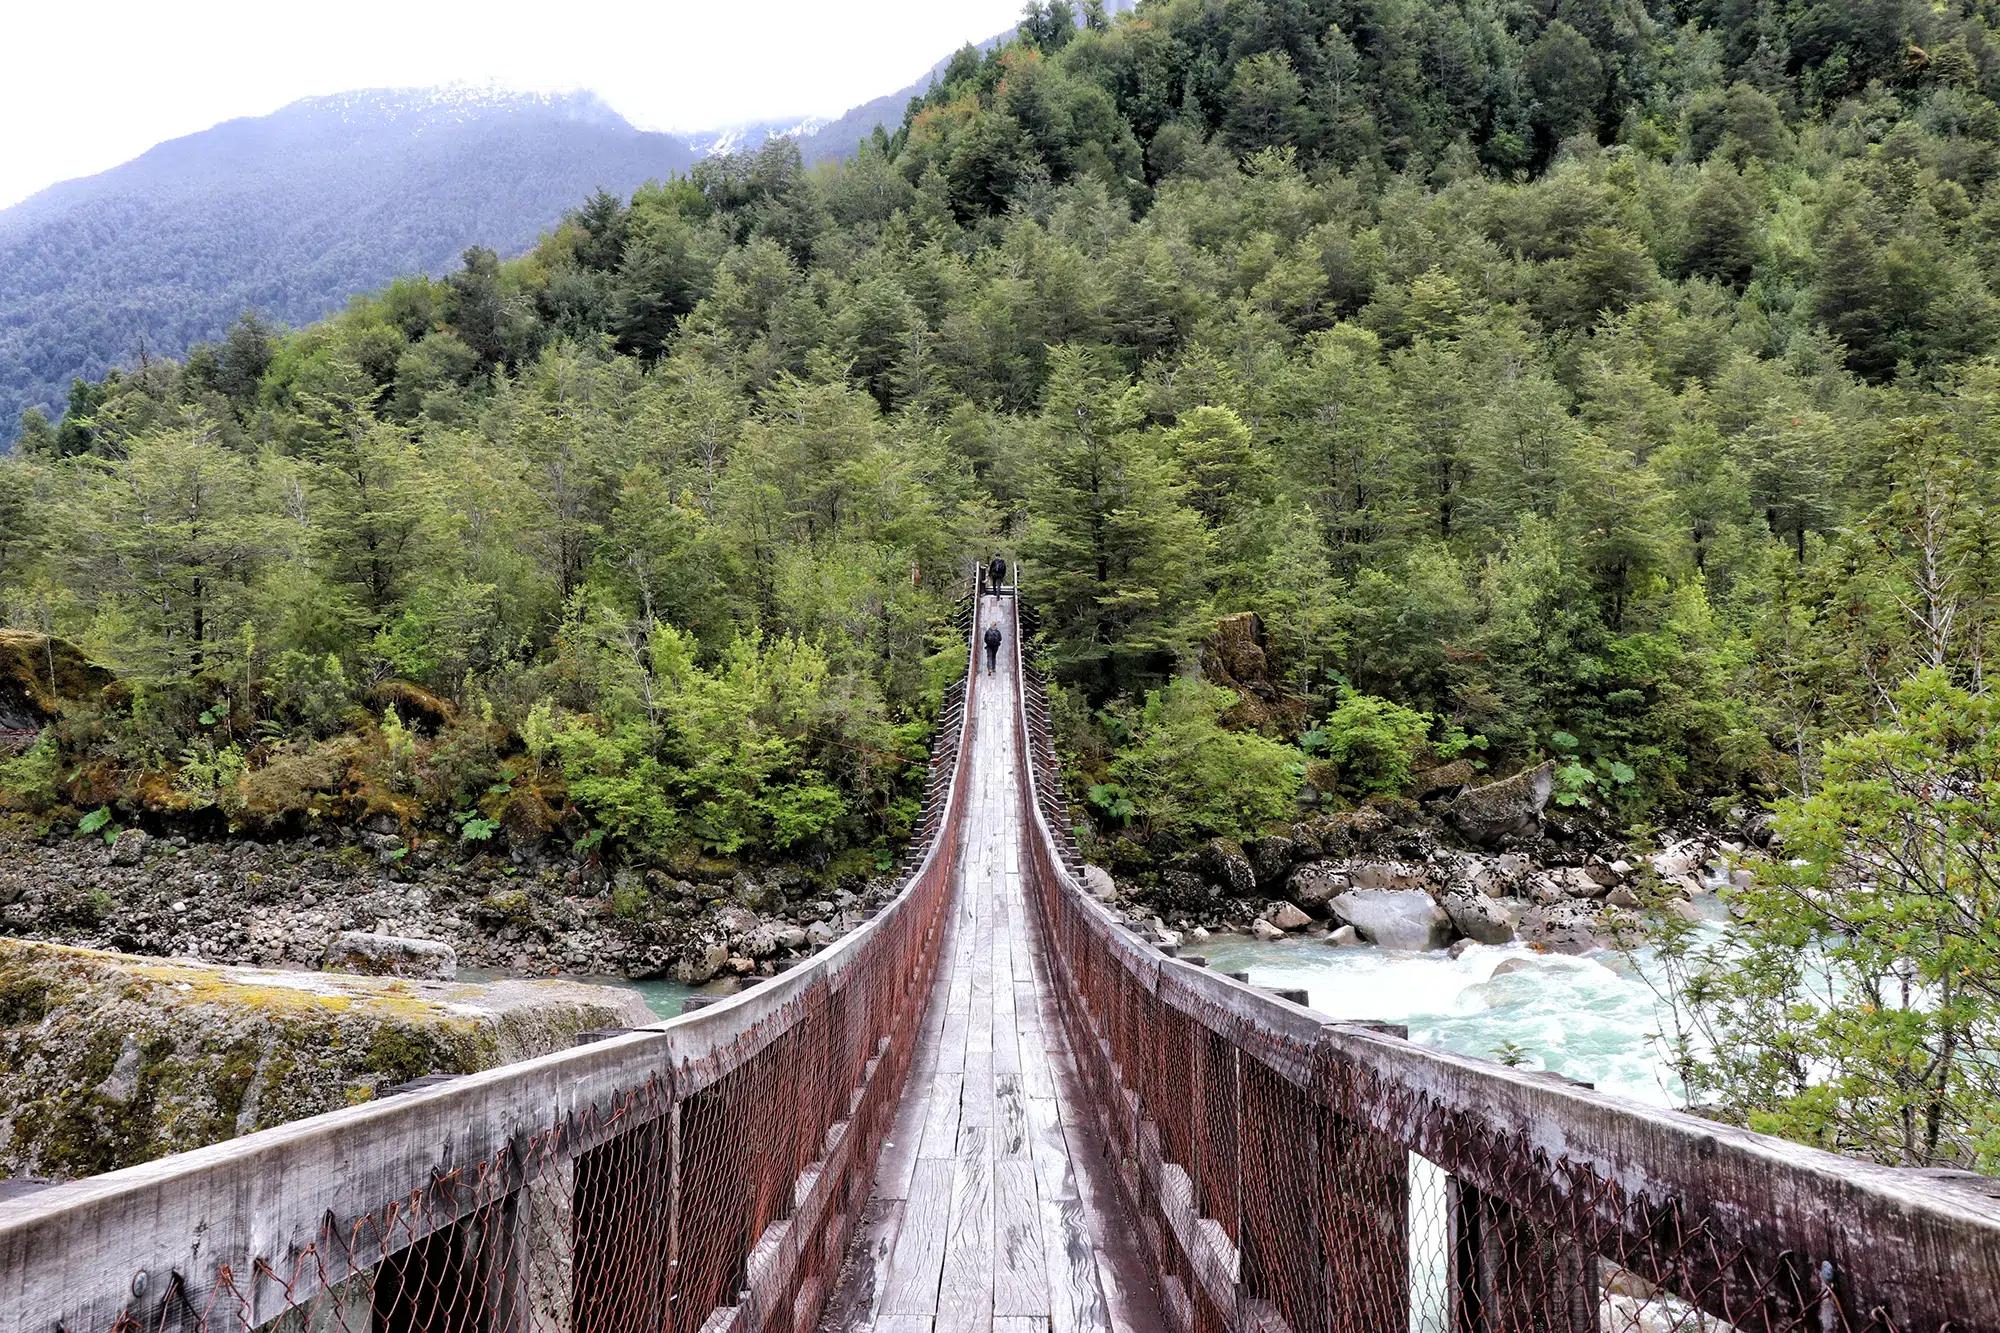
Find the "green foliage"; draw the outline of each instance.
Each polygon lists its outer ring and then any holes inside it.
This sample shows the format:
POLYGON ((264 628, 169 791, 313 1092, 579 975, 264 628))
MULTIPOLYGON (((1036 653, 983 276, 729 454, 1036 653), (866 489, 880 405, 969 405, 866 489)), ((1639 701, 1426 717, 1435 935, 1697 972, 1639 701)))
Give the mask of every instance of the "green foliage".
MULTIPOLYGON (((218 748, 211 739, 205 737, 189 743, 181 752, 173 785, 197 807, 230 803, 236 785, 248 770, 248 761, 241 746, 232 742, 218 748)), ((205 713, 202 718, 206 722, 210 715, 205 713)))
POLYGON ((484 816, 474 809, 464 809, 452 815, 458 826, 460 836, 463 841, 476 843, 489 840, 500 826, 498 821, 484 816))
POLYGON ((63 767, 61 748, 55 736, 45 729, 31 746, 19 755, 0 763, 0 789, 31 811, 45 811, 59 802, 63 767))
POLYGON ((1113 803, 1130 805, 1130 817, 1150 834, 1171 840, 1190 841, 1214 835, 1245 836, 1289 812, 1303 779, 1303 756, 1296 750, 1253 733, 1227 730, 1219 720, 1237 696, 1194 677, 1181 677, 1146 695, 1143 705, 1120 718, 1129 740, 1117 749, 1107 769, 1116 789, 1113 803))
POLYGON ((582 204, 518 259, 474 248, 438 280, 413 275, 294 331, 248 317, 185 357, 76 383, 64 414, 0 467, 0 609, 13 625, 70 638, 123 673, 121 692, 65 711, 50 745, 0 773, 20 804, 215 800, 235 820, 303 821, 385 811, 447 829, 476 820, 638 859, 698 845, 745 854, 880 858, 909 825, 915 762, 960 648, 940 631, 972 550, 1018 556, 1079 775, 1079 809, 1124 833, 1249 827, 1287 814, 1279 773, 1304 755, 1261 737, 1318 732, 1354 796, 1396 789, 1425 745, 1443 758, 1476 736, 1496 772, 1559 754, 1558 801, 1609 825, 1816 788, 1825 741, 1873 723, 1895 683, 1928 666, 1979 682, 2000 610, 1993 279, 2000 271, 2000 132, 1983 15, 1908 5, 1686 13, 1636 26, 1595 11, 1414 6, 1375 15, 1227 0, 1109 21, 1089 7, 1040 6, 1017 41, 956 56, 929 90, 851 162, 812 169, 788 140, 582 204), (1251 775, 1241 806, 1176 766, 1251 775), (1198 672, 1236 693, 1219 709, 1177 682, 1198 672))
POLYGON ((1320 726, 1306 737, 1307 748, 1337 767, 1343 789, 1359 795, 1402 792, 1413 779, 1413 765, 1425 747, 1433 720, 1430 716, 1384 699, 1348 690, 1320 726))
POLYGON ((1967 691, 1932 669, 1899 688, 1886 724, 1828 744, 1818 791, 1778 803, 1778 827, 1788 859, 1764 868, 1755 887, 1735 895, 1740 927, 1715 940, 1683 928, 1670 947, 1677 1024, 1671 1053, 1693 1099, 1712 1113, 1754 1128, 1899 1165, 2000 1170, 2000 987, 2000 715, 1992 698, 1967 691))

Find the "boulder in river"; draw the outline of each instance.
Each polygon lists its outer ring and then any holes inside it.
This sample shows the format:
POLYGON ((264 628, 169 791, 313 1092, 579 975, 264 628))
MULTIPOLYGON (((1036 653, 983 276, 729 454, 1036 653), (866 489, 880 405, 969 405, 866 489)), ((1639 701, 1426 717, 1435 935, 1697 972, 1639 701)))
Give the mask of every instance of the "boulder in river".
POLYGON ((1460 935, 1483 944, 1496 945, 1507 943, 1515 937, 1515 929, 1507 911, 1497 900, 1483 893, 1461 888, 1446 891, 1440 898, 1441 905, 1453 927, 1460 935))
POLYGON ((1519 935, 1524 942, 1540 945, 1553 953, 1580 954, 1611 946, 1612 942, 1605 934, 1602 920, 1596 903, 1588 899, 1568 899, 1531 908, 1521 920, 1519 935))
POLYGON ((1242 898, 1254 896, 1257 886, 1257 876, 1243 847, 1231 839, 1216 838, 1202 847, 1193 858, 1194 868, 1203 879, 1229 897, 1242 898))
POLYGON ((675 967, 675 978, 680 984, 699 986, 711 981, 728 963, 730 952, 726 945, 713 943, 707 946, 695 957, 682 959, 675 967))
POLYGON ((1260 888, 1271 889, 1281 885, 1291 871, 1294 859, 1294 843, 1291 838, 1278 835, 1268 835, 1251 841, 1245 849, 1260 888))
POLYGON ((1572 866, 1552 868, 1536 877, 1537 889, 1535 896, 1538 901, 1553 901, 1559 898, 1597 898, 1605 894, 1610 886, 1601 875, 1591 873, 1602 868, 1572 866))
POLYGON ((449 981, 456 977, 456 955, 451 946, 440 942, 359 931, 347 931, 335 935, 329 944, 324 965, 326 971, 374 977, 391 977, 449 981))
POLYGON ((1100 901, 1109 902, 1117 901, 1118 891, 1110 873, 1102 867, 1087 863, 1083 868, 1082 881, 1087 891, 1100 901))
POLYGON ((1153 898, 1157 905, 1178 912, 1201 913, 1209 910, 1221 893, 1200 876, 1188 870, 1171 869, 1162 873, 1160 888, 1153 898))
POLYGON ((1347 872, 1354 886, 1361 889, 1382 890, 1416 889, 1424 885, 1427 877, 1421 867, 1390 861, 1354 861, 1347 866, 1347 872))
POLYGON ((1508 897, 1513 890, 1513 874, 1501 864, 1511 859, 1506 857, 1492 858, 1475 855, 1464 859, 1458 864, 1456 876, 1459 887, 1493 898, 1508 897))
POLYGON ((1270 913, 1268 919, 1281 930, 1289 932, 1304 928, 1311 923, 1312 918, 1291 902, 1279 902, 1270 913))
POLYGON ((1449 808, 1450 821, 1468 841, 1485 847, 1506 838, 1534 834, 1553 789, 1554 764, 1545 763, 1495 782, 1465 789, 1456 797, 1449 808))
POLYGON ((1449 918, 1427 892, 1412 889, 1398 890, 1355 889, 1339 895, 1329 903, 1334 916, 1355 928, 1362 937, 1381 948, 1416 951, 1443 948, 1450 938, 1449 918))
POLYGON ((1323 912, 1331 898, 1353 887, 1350 877, 1333 862, 1312 862, 1295 868, 1287 884, 1287 893, 1291 901, 1311 912, 1323 912))

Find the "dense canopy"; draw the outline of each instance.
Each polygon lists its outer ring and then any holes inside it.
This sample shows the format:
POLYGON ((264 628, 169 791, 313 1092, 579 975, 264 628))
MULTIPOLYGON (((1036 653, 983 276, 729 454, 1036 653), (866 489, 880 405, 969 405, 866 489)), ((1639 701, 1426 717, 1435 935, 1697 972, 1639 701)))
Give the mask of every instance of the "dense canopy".
POLYGON ((1059 2, 1030 6, 1019 41, 957 58, 934 88, 850 162, 807 169, 788 141, 576 209, 519 259, 472 249, 443 281, 408 278, 296 332, 244 317, 223 342, 75 388, 59 424, 32 415, 0 479, 0 585, 11 622, 73 638, 124 676, 126 695, 73 716, 7 771, 13 799, 37 805, 148 802, 247 824, 382 807, 471 827, 536 821, 608 854, 886 855, 913 807, 911 767, 951 656, 937 630, 973 552, 1017 551, 1046 618, 1066 741, 1101 831, 1174 841, 1253 828, 1307 787, 1331 800, 1393 792, 1412 762, 1460 752, 1495 770, 1554 756, 1566 805, 1620 823, 1813 786, 1822 739, 1877 721, 1917 667, 1979 680, 2000 566, 1990 502, 2000 387, 1990 275, 2000 260, 2000 62, 1983 9, 1895 3, 1481 5, 1443 0, 1158 0, 1116 20, 1059 2), (1257 612, 1273 688, 1258 702, 1192 678, 1218 615, 1257 612))

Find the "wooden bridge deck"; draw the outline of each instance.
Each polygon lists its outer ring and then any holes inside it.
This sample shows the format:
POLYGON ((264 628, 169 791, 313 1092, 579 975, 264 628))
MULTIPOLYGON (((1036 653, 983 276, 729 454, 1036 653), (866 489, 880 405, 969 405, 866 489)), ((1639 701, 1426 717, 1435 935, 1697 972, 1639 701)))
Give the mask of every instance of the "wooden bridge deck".
POLYGON ((1073 1071, 1051 988, 1035 946, 1035 925, 1020 874, 1020 810, 1013 730, 1018 726, 1011 599, 985 598, 979 624, 998 618, 1008 636, 995 676, 981 675, 974 694, 974 742, 965 847, 944 959, 891 1136, 883 1148, 873 1196, 844 1285, 832 1301, 823 1327, 845 1333, 1068 1333, 1072 1330, 1150 1330, 1162 1327, 1141 1259, 1130 1242, 1101 1138, 1073 1108, 1073 1071))

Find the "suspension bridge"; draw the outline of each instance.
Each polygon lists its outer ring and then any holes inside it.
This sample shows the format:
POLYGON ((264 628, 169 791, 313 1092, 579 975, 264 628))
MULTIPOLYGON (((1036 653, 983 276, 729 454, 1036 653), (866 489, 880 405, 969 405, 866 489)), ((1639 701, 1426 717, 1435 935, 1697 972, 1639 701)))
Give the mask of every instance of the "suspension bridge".
POLYGON ((1857 1162, 1519 1070, 1416 1046, 1391 1027, 1341 1022, 1151 946, 1084 891, 1056 769, 1043 684, 1020 652, 1033 610, 1007 589, 968 598, 960 615, 968 665, 939 718, 924 813, 893 901, 859 929, 794 969, 680 1019, 0 1203, 0 1333, 190 1333, 271 1328, 286 1333, 917 1333, 1103 1330, 1258 1333, 2000 1332, 2000 1181, 1857 1162), (1005 645, 989 676, 976 643, 997 622, 1005 645))

